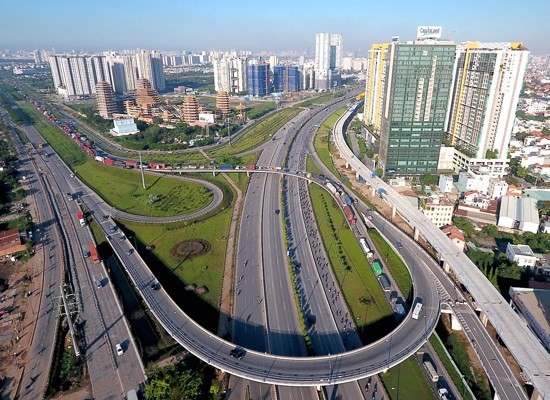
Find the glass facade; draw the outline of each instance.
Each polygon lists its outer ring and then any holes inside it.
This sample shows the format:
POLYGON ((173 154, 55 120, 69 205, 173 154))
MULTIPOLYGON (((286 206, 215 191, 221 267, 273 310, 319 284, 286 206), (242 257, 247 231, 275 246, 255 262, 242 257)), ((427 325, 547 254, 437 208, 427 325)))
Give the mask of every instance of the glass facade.
POLYGON ((444 134, 446 114, 451 85, 456 46, 452 44, 440 44, 434 43, 395 44, 392 50, 392 59, 388 64, 387 77, 391 77, 387 84, 391 85, 386 93, 387 97, 384 102, 388 111, 383 113, 381 128, 380 147, 380 166, 387 171, 392 169, 398 174, 424 174, 437 172, 439 154, 444 134))
POLYGON ((275 66, 273 70, 273 74, 274 92, 296 92, 300 90, 300 72, 298 66, 275 66))
POLYGON ((264 64, 248 65, 247 68, 247 86, 249 95, 262 97, 267 95, 271 93, 269 64, 262 63, 264 64))

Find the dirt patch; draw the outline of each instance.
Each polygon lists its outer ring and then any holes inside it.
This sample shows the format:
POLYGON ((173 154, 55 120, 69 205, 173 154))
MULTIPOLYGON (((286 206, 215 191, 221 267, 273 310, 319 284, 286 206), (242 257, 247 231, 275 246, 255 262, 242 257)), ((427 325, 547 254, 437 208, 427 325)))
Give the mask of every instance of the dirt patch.
POLYGON ((178 243, 171 249, 170 254, 176 259, 183 261, 185 261, 201 255, 205 254, 210 251, 211 246, 209 242, 205 240, 199 239, 193 239, 191 240, 186 240, 178 243))

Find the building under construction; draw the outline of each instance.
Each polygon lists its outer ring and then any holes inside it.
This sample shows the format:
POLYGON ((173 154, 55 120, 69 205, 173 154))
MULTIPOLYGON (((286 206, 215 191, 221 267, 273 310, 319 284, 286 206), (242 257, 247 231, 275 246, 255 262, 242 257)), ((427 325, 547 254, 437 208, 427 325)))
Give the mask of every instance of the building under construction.
POLYGON ((273 74, 274 92, 298 92, 300 89, 300 69, 296 66, 290 66, 283 65, 279 66, 275 66, 273 69, 273 74))

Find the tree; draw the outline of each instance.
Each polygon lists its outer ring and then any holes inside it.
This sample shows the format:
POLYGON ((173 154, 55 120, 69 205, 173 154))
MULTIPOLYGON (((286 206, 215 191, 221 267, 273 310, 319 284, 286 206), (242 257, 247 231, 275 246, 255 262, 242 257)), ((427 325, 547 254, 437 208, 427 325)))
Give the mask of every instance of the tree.
POLYGON ((172 399, 171 395, 172 391, 169 384, 165 380, 159 379, 152 379, 146 387, 145 385, 145 396, 147 400, 168 400, 172 399))
POLYGON ((550 201, 539 201, 537 205, 538 211, 543 215, 550 215, 550 201))
POLYGON ((480 233, 480 236, 485 237, 494 237, 498 236, 499 233, 497 227, 493 225, 489 224, 482 228, 482 229, 480 233))
POLYGON ((496 150, 487 150, 485 155, 486 159, 497 159, 498 157, 498 151, 496 150))
POLYGON ((421 176, 420 176, 419 180, 422 185, 434 185, 438 184, 439 179, 438 175, 426 174, 421 176))
POLYGON ((474 235, 475 231, 474 225, 472 223, 469 219, 461 217, 455 217, 454 216, 453 221, 454 226, 461 230, 467 235, 469 236, 474 235))

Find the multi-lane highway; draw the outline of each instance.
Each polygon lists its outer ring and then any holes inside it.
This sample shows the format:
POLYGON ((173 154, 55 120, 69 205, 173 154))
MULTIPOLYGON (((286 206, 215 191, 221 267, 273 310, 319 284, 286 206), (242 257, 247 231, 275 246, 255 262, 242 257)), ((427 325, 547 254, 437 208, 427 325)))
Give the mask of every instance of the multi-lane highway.
MULTIPOLYGON (((357 173, 409 222, 439 253, 441 260, 448 264, 475 300, 477 305, 494 326, 507 326, 500 333, 501 338, 510 350, 540 395, 544 397, 550 393, 550 357, 539 342, 496 290, 464 253, 458 251, 452 242, 423 214, 409 203, 402 200, 401 196, 391 187, 377 177, 373 177, 372 172, 355 157, 347 145, 344 138, 345 127, 353 110, 348 110, 336 124, 334 138, 341 155, 357 173)), ((457 312, 460 320, 464 325, 469 338, 475 342, 475 347, 497 393, 502 398, 525 398, 525 394, 511 372, 509 367, 494 345, 477 317, 470 308, 458 308, 457 312)), ((441 282, 447 285, 447 292, 451 294, 456 292, 448 278, 437 269, 441 282)), ((429 265, 433 266, 433 262, 427 260, 413 264, 422 267, 429 265)))

